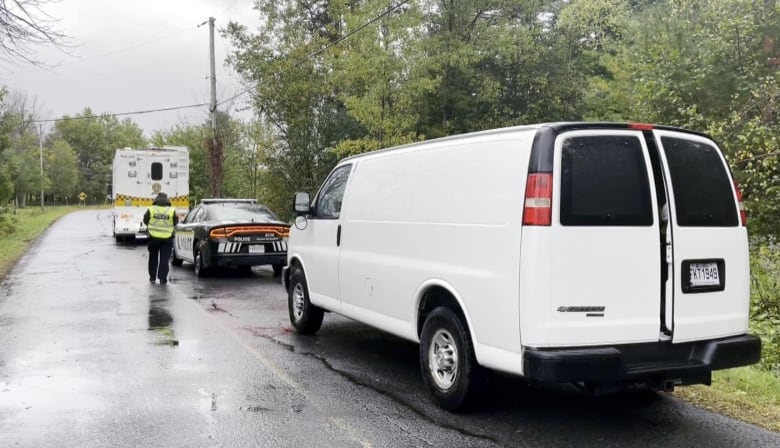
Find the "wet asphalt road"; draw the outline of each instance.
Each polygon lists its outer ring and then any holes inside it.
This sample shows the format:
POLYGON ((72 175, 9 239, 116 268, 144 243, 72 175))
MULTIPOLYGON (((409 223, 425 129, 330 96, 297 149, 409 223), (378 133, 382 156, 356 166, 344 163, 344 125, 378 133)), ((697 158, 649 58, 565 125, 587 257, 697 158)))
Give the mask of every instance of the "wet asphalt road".
POLYGON ((570 387, 528 387, 517 378, 496 375, 476 411, 460 416, 437 409, 426 396, 418 369, 417 346, 329 313, 317 337, 300 337, 289 330, 286 295, 270 270, 258 269, 251 275, 196 279, 189 264, 171 270, 171 284, 149 285, 146 272, 147 253, 144 244, 117 245, 112 238, 110 210, 74 212, 55 223, 7 277, 0 291, 0 447, 534 447, 538 446, 617 447, 780 447, 780 435, 686 405, 667 394, 645 393, 597 399, 570 387))

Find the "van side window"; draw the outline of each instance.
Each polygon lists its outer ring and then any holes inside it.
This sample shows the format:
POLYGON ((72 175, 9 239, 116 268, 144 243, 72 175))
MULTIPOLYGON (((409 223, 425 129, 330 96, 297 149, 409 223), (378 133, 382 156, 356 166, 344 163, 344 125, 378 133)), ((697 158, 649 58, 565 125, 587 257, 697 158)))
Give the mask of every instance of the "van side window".
POLYGON ((162 180, 163 176, 163 167, 162 163, 158 162, 153 162, 151 165, 151 177, 153 181, 158 181, 162 180))
POLYGON ((646 165, 641 144, 638 138, 629 136, 581 136, 568 138, 564 141, 562 151, 560 221, 563 226, 649 226, 653 224, 653 218, 651 194, 646 165))
POLYGON ((333 171, 323 185, 316 199, 314 218, 329 219, 335 219, 339 218, 346 185, 351 169, 351 165, 344 165, 333 171))
POLYGON ((733 188, 724 164, 717 149, 713 146, 705 143, 680 138, 664 137, 660 140, 667 160, 674 193, 676 218, 678 226, 707 227, 734 227, 739 225, 738 215, 735 203, 733 188))

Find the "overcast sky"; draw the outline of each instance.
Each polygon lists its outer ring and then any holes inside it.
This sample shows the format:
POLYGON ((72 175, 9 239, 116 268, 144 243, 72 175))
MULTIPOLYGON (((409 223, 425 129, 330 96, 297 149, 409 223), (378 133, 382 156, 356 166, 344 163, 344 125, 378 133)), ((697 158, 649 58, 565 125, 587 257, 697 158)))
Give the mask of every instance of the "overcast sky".
MULTIPOLYGON (((96 113, 115 113, 162 108, 210 102, 208 24, 197 27, 211 16, 216 18, 215 42, 217 73, 217 100, 226 99, 242 89, 237 76, 223 63, 230 49, 229 43, 221 38, 218 30, 232 20, 246 25, 254 31, 259 25, 259 14, 253 10, 253 0, 61 0, 46 6, 45 11, 60 21, 58 28, 70 37, 74 46, 68 50, 71 56, 51 47, 35 47, 35 57, 54 67, 46 68, 0 61, 0 83, 37 99, 45 118, 58 118, 65 114, 74 115, 89 107, 96 113)), ((166 129, 183 122, 198 123, 208 118, 208 107, 130 116, 149 136, 155 130, 166 129)))

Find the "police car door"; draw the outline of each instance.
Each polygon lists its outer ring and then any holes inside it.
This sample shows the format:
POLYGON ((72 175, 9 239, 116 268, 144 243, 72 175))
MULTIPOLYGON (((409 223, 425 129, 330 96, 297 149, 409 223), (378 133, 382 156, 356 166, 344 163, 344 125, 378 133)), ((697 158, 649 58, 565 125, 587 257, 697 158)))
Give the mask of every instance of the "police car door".
POLYGON ((178 258, 194 263, 194 256, 193 252, 194 244, 194 230, 200 217, 205 214, 205 210, 201 207, 197 207, 189 212, 182 223, 180 223, 176 226, 176 230, 174 240, 176 254, 178 258))
POLYGON ((740 210, 740 200, 723 155, 713 141, 700 135, 668 130, 654 130, 654 137, 663 159, 667 187, 669 191, 670 233, 668 239, 667 259, 672 260, 673 301, 667 301, 666 316, 673 316, 672 337, 674 343, 743 334, 747 332, 750 282, 747 233, 745 219, 740 210))

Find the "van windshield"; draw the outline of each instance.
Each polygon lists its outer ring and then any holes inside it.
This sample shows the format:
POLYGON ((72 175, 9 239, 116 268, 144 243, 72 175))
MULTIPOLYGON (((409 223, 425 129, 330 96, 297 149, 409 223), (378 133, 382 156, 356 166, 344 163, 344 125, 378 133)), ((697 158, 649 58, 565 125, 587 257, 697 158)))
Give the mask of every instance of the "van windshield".
POLYGON ((674 192, 676 219, 679 226, 704 227, 736 227, 739 223, 733 189, 723 161, 717 148, 707 143, 672 137, 662 137, 661 141, 668 164, 674 192))

